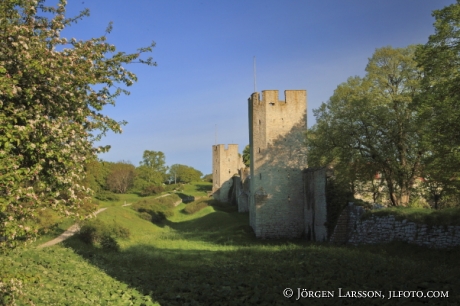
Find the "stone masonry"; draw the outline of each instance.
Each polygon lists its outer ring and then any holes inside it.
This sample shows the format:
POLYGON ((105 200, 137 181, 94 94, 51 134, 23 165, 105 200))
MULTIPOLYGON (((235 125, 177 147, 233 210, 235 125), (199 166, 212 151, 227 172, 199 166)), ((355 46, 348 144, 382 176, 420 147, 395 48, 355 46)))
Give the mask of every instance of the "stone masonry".
POLYGON ((222 144, 212 146, 213 156, 213 186, 212 191, 214 199, 227 203, 230 199, 229 193, 233 184, 232 177, 237 174, 240 168, 243 167, 242 159, 238 152, 238 144, 229 144, 227 148, 222 144))
POLYGON ((307 95, 305 90, 285 90, 285 101, 279 101, 277 90, 264 90, 261 99, 259 93, 253 93, 248 101, 249 114, 250 156, 250 185, 249 204, 250 224, 257 237, 265 238, 300 237, 305 231, 304 209, 304 199, 302 171, 306 166, 306 148, 304 144, 304 140, 306 129, 306 117, 307 95))
POLYGON ((460 226, 430 226, 405 220, 398 220, 392 215, 380 217, 374 215, 367 219, 362 220, 361 217, 364 212, 363 207, 356 206, 351 203, 342 211, 334 231, 329 242, 337 244, 349 244, 354 245, 367 244, 388 243, 394 241, 401 241, 418 245, 436 248, 442 248, 455 247, 460 245, 460 226))

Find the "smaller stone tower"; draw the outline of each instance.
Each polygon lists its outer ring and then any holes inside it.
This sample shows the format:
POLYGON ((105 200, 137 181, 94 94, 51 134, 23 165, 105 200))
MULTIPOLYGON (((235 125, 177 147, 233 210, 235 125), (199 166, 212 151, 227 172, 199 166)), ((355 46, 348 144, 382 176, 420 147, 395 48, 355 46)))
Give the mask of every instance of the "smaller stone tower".
POLYGON ((212 191, 214 199, 225 203, 229 202, 230 197, 229 193, 233 184, 232 178, 242 166, 242 159, 238 152, 238 144, 229 144, 227 148, 222 144, 212 146, 213 154, 213 187, 212 191))

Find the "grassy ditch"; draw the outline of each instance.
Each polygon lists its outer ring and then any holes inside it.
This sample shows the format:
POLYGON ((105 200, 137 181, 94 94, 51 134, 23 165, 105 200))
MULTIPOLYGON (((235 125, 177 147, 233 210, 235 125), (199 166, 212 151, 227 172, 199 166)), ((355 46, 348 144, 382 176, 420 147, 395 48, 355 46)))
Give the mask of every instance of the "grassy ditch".
POLYGON ((7 256, 0 257, 0 268, 4 279, 14 277, 23 279, 22 295, 18 297, 18 305, 26 305, 30 301, 37 305, 150 305, 157 303, 164 305, 393 305, 417 305, 421 304, 440 305, 458 305, 460 301, 460 267, 457 262, 460 249, 444 250, 433 250, 405 244, 396 244, 355 247, 338 247, 325 244, 313 244, 300 240, 263 240, 255 238, 250 227, 248 214, 237 213, 235 206, 210 204, 192 214, 181 213, 189 204, 181 204, 175 207, 164 204, 143 203, 137 207, 156 206, 157 211, 163 209, 173 213, 157 224, 141 217, 140 212, 130 207, 110 207, 96 218, 103 224, 100 231, 107 233, 118 243, 118 251, 107 249, 99 243, 86 243, 80 237, 75 236, 58 245, 43 249, 17 249, 7 256), (388 292, 401 290, 426 292, 438 290, 448 292, 449 298, 430 299, 417 297, 388 299, 388 292), (338 298, 339 288, 344 292, 373 290, 382 292, 385 298, 338 298), (298 288, 313 291, 329 291, 334 293, 334 298, 297 298, 298 288), (294 296, 288 299, 283 296, 284 288, 293 288, 294 296), (119 234, 128 231, 130 235, 119 234))

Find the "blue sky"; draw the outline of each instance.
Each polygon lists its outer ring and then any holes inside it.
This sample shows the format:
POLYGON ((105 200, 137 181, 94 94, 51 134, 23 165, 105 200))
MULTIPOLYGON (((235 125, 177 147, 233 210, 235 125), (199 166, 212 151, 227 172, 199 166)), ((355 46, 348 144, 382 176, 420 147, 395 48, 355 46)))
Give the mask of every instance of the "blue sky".
POLYGON ((455 0, 287 0, 281 1, 263 0, 205 0, 201 1, 183 0, 88 0, 80 1, 68 0, 67 15, 72 16, 84 8, 89 8, 91 15, 64 31, 62 35, 69 38, 86 39, 103 35, 109 22, 113 20, 113 31, 108 37, 108 42, 115 45, 119 51, 133 52, 155 40, 156 46, 151 54, 159 66, 151 67, 135 64, 124 67, 137 75, 139 81, 130 87, 131 95, 119 97, 115 107, 108 106, 103 112, 114 119, 128 121, 122 134, 109 133, 99 144, 111 144, 111 151, 98 157, 108 161, 127 160, 138 166, 144 150, 164 151, 167 165, 178 163, 194 167, 206 174, 212 172, 211 155, 217 126, 217 143, 238 143, 241 151, 249 143, 248 130, 247 99, 254 90, 253 59, 256 55, 257 69, 257 90, 278 89, 282 100, 285 89, 306 89, 308 93, 307 121, 309 127, 315 123, 312 110, 328 100, 337 86, 351 76, 363 75, 368 59, 376 49, 385 46, 404 47, 410 44, 425 43, 433 31, 431 11, 452 4, 455 0))

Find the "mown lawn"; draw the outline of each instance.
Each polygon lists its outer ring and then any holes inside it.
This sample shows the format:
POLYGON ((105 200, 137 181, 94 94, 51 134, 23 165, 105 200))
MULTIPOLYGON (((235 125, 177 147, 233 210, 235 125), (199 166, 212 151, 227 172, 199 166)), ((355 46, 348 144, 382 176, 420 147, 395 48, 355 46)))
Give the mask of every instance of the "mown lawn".
POLYGON ((164 305, 282 305, 286 304, 317 305, 458 305, 460 301, 460 267, 458 263, 459 249, 439 251, 404 244, 358 247, 341 247, 308 243, 302 240, 261 240, 255 239, 248 225, 248 215, 239 213, 234 208, 226 206, 209 206, 193 214, 183 213, 186 203, 174 208, 174 215, 157 225, 138 217, 139 213, 128 207, 115 206, 109 208, 98 217, 106 223, 114 223, 130 229, 131 235, 130 239, 117 239, 122 249, 118 252, 111 252, 84 243, 77 237, 73 237, 62 244, 42 250, 32 249, 14 251, 14 257, 2 258, 3 268, 10 275, 26 270, 27 281, 21 303, 31 298, 36 305, 135 305, 158 303, 164 305), (388 291, 427 291, 438 290, 448 291, 449 298, 428 299, 424 298, 400 298, 388 299, 388 291), (369 290, 381 291, 385 298, 338 298, 339 288, 344 292, 369 290), (298 288, 319 291, 332 291, 336 295, 332 298, 297 298, 298 288), (293 288, 294 296, 288 300, 282 295, 284 288, 293 288))

